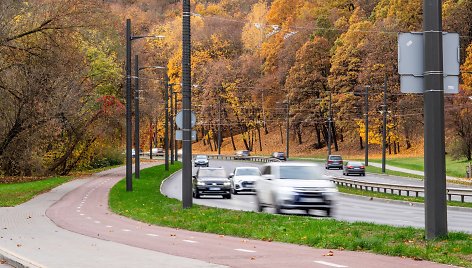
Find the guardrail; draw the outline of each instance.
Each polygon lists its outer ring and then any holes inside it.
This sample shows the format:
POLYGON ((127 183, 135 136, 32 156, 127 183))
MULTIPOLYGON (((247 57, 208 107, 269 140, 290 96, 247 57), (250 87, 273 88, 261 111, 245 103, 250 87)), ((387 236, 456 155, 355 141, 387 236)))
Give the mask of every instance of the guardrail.
MULTIPOLYGON (((414 193, 415 197, 419 197, 419 193, 424 193, 424 186, 407 185, 391 184, 370 182, 364 181, 359 181, 350 179, 333 177, 332 180, 335 183, 339 185, 362 190, 368 190, 372 191, 377 190, 377 192, 381 192, 382 189, 384 193, 390 192, 391 194, 395 194, 402 195, 402 193, 406 193, 407 196, 410 196, 410 193, 414 193)), ((449 201, 452 201, 452 196, 456 196, 460 197, 461 202, 465 202, 465 197, 472 197, 472 189, 464 188, 453 188, 449 187, 445 190, 449 201)))
POLYGON ((281 161, 275 158, 272 158, 260 156, 251 156, 243 157, 245 156, 225 155, 209 155, 207 156, 211 159, 224 160, 233 160, 250 161, 267 163, 268 162, 278 162, 281 161))

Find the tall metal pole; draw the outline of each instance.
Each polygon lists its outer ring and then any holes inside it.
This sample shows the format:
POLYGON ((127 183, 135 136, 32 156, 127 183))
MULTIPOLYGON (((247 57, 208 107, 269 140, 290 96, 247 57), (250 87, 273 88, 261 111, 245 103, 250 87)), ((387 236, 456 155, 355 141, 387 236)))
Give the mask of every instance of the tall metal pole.
POLYGON ((286 103, 286 157, 288 160, 289 156, 289 138, 290 128, 289 130, 290 125, 289 118, 290 105, 290 101, 289 99, 286 103))
POLYGON ((173 106, 173 89, 172 85, 169 84, 169 88, 170 92, 169 96, 170 104, 170 155, 171 165, 175 164, 174 163, 174 120, 173 121, 174 116, 173 111, 174 111, 173 106))
POLYGON ((328 126, 328 156, 331 155, 331 143, 332 123, 331 125, 332 117, 332 93, 330 89, 329 94, 329 109, 328 126))
POLYGON ((382 173, 386 173, 386 143, 387 123, 387 74, 385 74, 385 75, 383 98, 382 112, 383 118, 382 139, 382 173))
POLYGON ((445 165, 445 138, 444 115, 443 57, 442 38, 442 1, 438 0, 423 0, 424 56, 424 123, 424 157, 425 177, 424 181, 425 185, 425 234, 427 239, 433 239, 442 236, 447 235, 447 213, 446 190, 445 165))
MULTIPOLYGON (((174 147, 175 155, 174 153, 175 159, 175 161, 178 161, 178 144, 176 139, 174 142, 174 147)), ((175 105, 174 106, 174 110, 173 114, 176 115, 177 113, 177 92, 173 92, 174 94, 174 101, 175 105)), ((174 128, 176 127, 174 123, 173 129, 174 128)), ((169 85, 172 87, 173 87, 173 84, 169 85)))
POLYGON ((125 65, 126 71, 126 191, 132 191, 132 156, 131 152, 132 148, 132 128, 131 107, 131 103, 132 99, 131 94, 131 36, 131 20, 127 18, 126 23, 126 61, 125 65))
POLYGON ((192 159, 191 128, 191 50, 190 15, 190 0, 183 0, 182 3, 183 7, 182 30, 182 95, 183 124, 182 153, 182 202, 183 208, 188 208, 192 207, 192 168, 191 157, 192 159))
POLYGON ((140 136, 139 129, 140 131, 139 122, 140 113, 139 110, 139 63, 138 55, 135 55, 135 90, 134 99, 135 109, 135 140, 134 144, 135 152, 135 178, 139 179, 140 175, 140 136))
POLYGON ((165 117, 165 127, 164 140, 165 160, 165 170, 168 171, 169 169, 169 129, 168 131, 169 125, 169 117, 168 100, 169 102, 168 95, 169 88, 168 85, 168 79, 167 72, 165 73, 164 84, 164 89, 165 117))
POLYGON ((221 98, 219 98, 218 109, 218 155, 222 154, 221 153, 221 98))
POLYGON ((369 130, 368 113, 369 110, 368 105, 368 100, 369 86, 366 86, 365 89, 365 166, 368 166, 368 153, 369 145, 368 134, 369 130))

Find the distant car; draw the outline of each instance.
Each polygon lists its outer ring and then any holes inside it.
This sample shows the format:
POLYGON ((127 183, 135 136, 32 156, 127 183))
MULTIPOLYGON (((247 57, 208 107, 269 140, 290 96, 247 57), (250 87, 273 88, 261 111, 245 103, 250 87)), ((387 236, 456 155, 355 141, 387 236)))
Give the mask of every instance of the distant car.
POLYGON ((221 195, 227 199, 231 199, 231 195, 230 191, 231 187, 230 184, 230 180, 227 178, 225 170, 223 168, 209 167, 203 167, 198 169, 197 173, 193 177, 192 183, 193 193, 193 198, 199 198, 203 195, 221 195))
POLYGON ((328 177, 324 176, 323 167, 313 163, 303 162, 272 162, 263 166, 261 170, 262 176, 260 180, 256 181, 255 187, 256 191, 256 201, 257 209, 260 213, 264 207, 273 207, 276 213, 280 213, 284 209, 294 209, 305 210, 308 214, 311 209, 322 210, 326 211, 326 216, 331 216, 334 205, 334 199, 338 191, 336 186, 328 177))
POLYGON ((329 169, 334 168, 343 169, 343 160, 341 156, 339 155, 329 155, 326 161, 325 165, 325 169, 329 169))
POLYGON ((235 152, 235 157, 233 158, 238 159, 247 159, 250 155, 250 151, 248 150, 240 150, 235 152))
POLYGON ((237 194, 240 192, 255 192, 254 186, 255 182, 261 178, 261 174, 259 168, 255 167, 236 167, 229 177, 231 184, 231 194, 237 194))
MULTIPOLYGON (((134 147, 131 151, 132 158, 133 157, 135 157, 136 153, 134 147)), ((141 149, 139 149, 139 154, 142 155, 143 153, 141 149)))
POLYGON ((196 155, 194 159, 194 166, 197 167, 209 167, 209 160, 207 155, 196 155))
POLYGON ((363 163, 354 161, 349 161, 344 165, 343 170, 343 175, 349 176, 351 174, 357 174, 361 176, 365 176, 365 167, 363 163))
POLYGON ((157 156, 163 156, 165 153, 163 148, 153 148, 151 149, 152 155, 157 156))
POLYGON ((286 156, 284 152, 275 152, 272 154, 272 158, 278 159, 279 160, 284 161, 288 160, 286 158, 286 156))

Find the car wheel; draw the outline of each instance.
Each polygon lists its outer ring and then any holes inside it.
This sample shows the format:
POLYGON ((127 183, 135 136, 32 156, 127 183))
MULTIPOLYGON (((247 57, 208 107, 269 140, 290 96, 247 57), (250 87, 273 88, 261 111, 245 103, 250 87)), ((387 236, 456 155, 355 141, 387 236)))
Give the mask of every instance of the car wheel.
POLYGON ((348 176, 349 176, 349 173, 347 171, 345 175, 348 176))
POLYGON ((305 210, 307 215, 310 215, 310 209, 307 209, 305 210))
POLYGON ((365 173, 362 173, 362 176, 365 176, 365 173))
POLYGON ((223 195, 223 198, 227 199, 231 199, 231 194, 225 194, 227 195, 223 195))
POLYGON ((326 208, 326 215, 327 217, 331 217, 332 216, 332 212, 331 208, 326 208))
POLYGON ((197 190, 195 190, 194 195, 195 198, 198 199, 200 198, 200 195, 197 190))
POLYGON ((344 170, 342 174, 345 175, 345 174, 344 170))
POLYGON ((256 208, 257 212, 263 212, 264 207, 261 203, 258 197, 257 196, 256 194, 256 208))
POLYGON ((233 189, 233 190, 232 194, 237 195, 238 193, 238 191, 233 189))

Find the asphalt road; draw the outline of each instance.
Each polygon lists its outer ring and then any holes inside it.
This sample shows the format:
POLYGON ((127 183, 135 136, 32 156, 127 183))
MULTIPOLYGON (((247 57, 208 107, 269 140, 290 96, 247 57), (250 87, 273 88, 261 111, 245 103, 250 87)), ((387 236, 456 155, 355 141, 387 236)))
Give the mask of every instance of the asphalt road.
MULTIPOLYGON (((399 226, 408 226, 424 228, 424 208, 422 204, 403 202, 373 198, 354 196, 339 193, 333 215, 335 219, 353 222, 360 221, 399 226)), ((219 197, 208 197, 200 199, 194 199, 194 203, 203 205, 237 210, 252 211, 256 211, 255 202, 255 196, 252 194, 241 194, 237 195, 233 195, 232 199, 222 199, 219 197)), ((460 231, 472 233, 472 209, 448 207, 448 225, 449 231, 460 231)), ((366 174, 366 177, 361 177, 349 176, 349 178, 357 178, 361 180, 392 183, 414 185, 422 185, 422 181, 413 179, 373 174, 366 174)), ((166 195, 173 198, 181 199, 181 173, 179 172, 164 182, 162 186, 161 191, 166 195)), ((240 166, 259 166, 262 164, 245 161, 236 161, 210 160, 210 166, 217 167, 224 167, 228 174, 232 172, 235 167, 240 166)), ((328 175, 341 176, 343 171, 337 170, 330 170, 325 172, 328 175)), ((312 211, 313 216, 323 216, 323 212, 312 211)), ((305 212, 299 211, 285 211, 291 214, 300 214, 305 212)), ((273 212, 268 208, 267 212, 273 212)))

